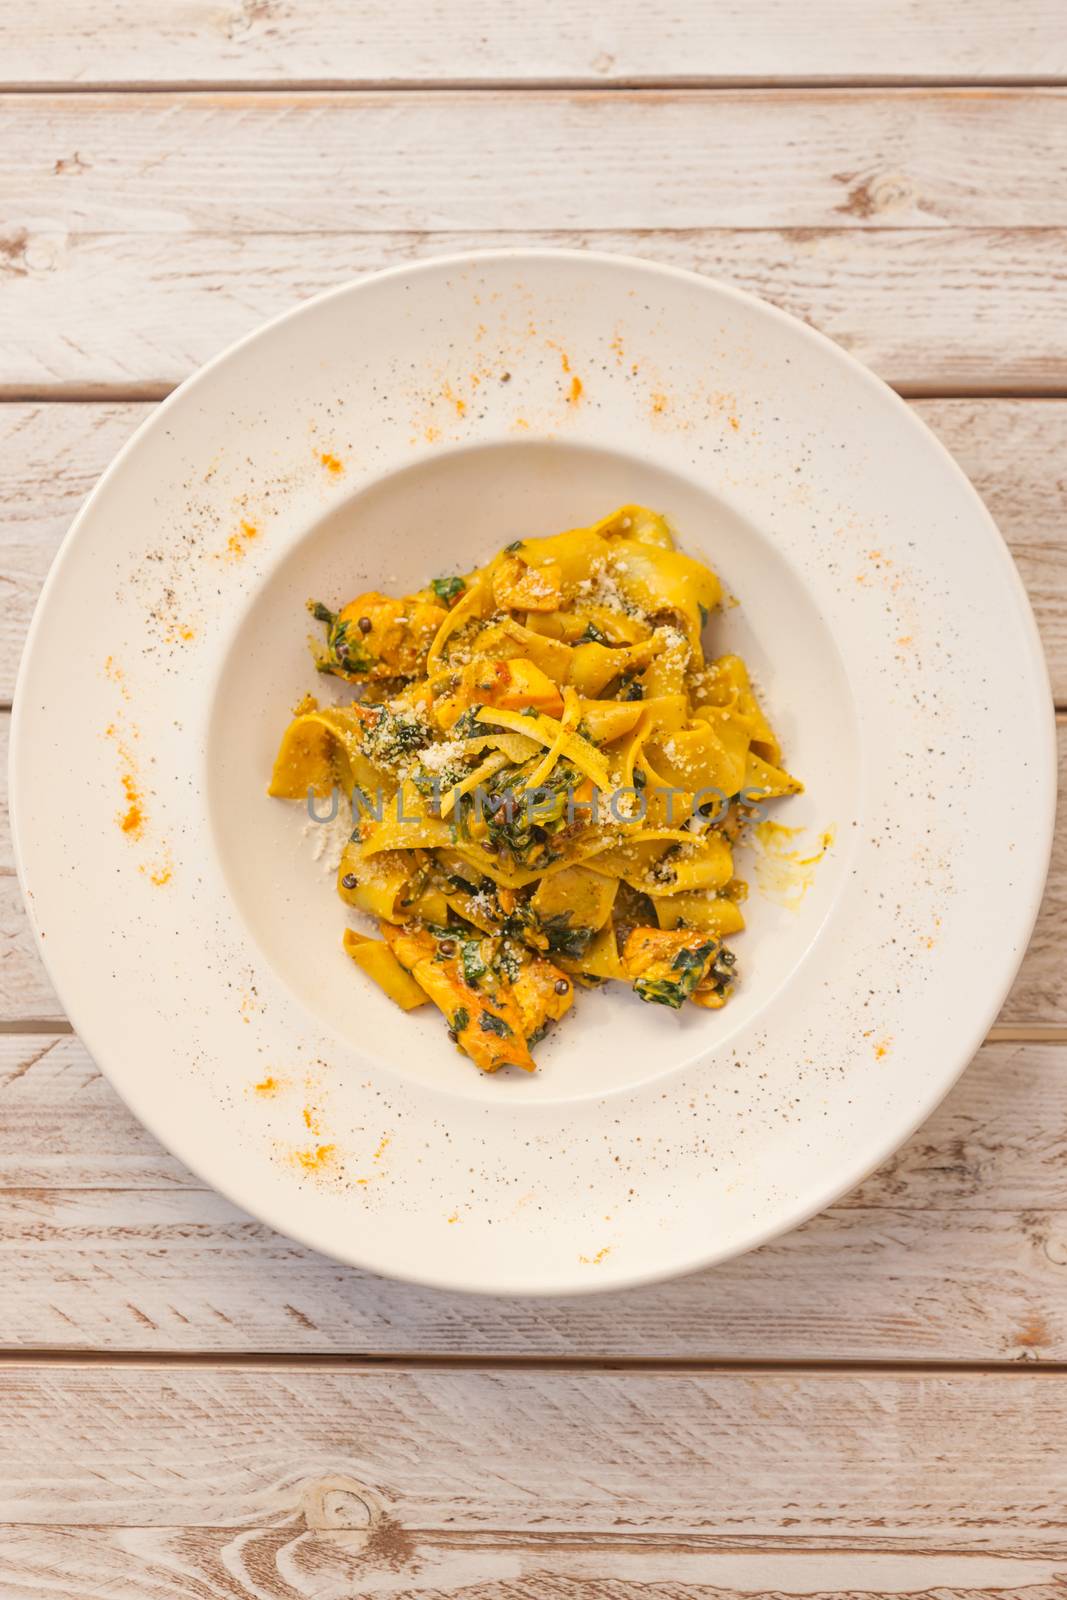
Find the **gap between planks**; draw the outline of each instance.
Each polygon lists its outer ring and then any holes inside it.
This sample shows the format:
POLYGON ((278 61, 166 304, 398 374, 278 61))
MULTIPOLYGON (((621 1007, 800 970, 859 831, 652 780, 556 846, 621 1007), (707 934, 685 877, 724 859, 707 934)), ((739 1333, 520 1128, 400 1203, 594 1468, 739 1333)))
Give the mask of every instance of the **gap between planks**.
POLYGON ((667 1376, 735 1377, 773 1375, 838 1378, 842 1376, 922 1378, 931 1376, 959 1378, 1020 1375, 1027 1377, 1067 1378, 1067 1361, 1006 1357, 1001 1360, 965 1360, 918 1358, 888 1360, 797 1358, 741 1359, 609 1355, 473 1353, 368 1352, 208 1351, 67 1350, 52 1346, 7 1349, 0 1353, 0 1370, 46 1368, 77 1370, 120 1367, 135 1370, 164 1370, 183 1369, 238 1371, 253 1369, 280 1373, 306 1371, 356 1375, 387 1370, 415 1370, 431 1372, 548 1372, 562 1374, 628 1372, 667 1376))
POLYGON ((372 77, 246 79, 128 80, 40 80, 32 83, 0 80, 0 94, 32 97, 44 95, 138 94, 142 95, 242 93, 268 95, 359 92, 406 93, 499 93, 594 92, 598 94, 656 92, 674 93, 743 90, 774 92, 879 91, 902 92, 938 90, 984 91, 1015 90, 1055 90, 1067 87, 1067 74, 1044 77, 1020 75, 984 78, 970 75, 876 74, 857 76, 737 76, 660 74, 647 76, 631 75, 608 79, 582 75, 529 78, 501 77, 495 79, 372 77))
MULTIPOLYGON (((1056 1044, 1067 1043, 1067 1025, 1053 1024, 996 1024, 989 1030, 984 1043, 1025 1043, 1056 1044)), ((0 1019, 0 1035, 49 1035, 72 1036, 74 1032, 73 1026, 65 1016, 0 1019)))
MULTIPOLYGON (((1003 1043, 1030 1043, 1053 1044, 1067 1043, 1067 1026, 1054 1024, 1034 1024, 1030 1025, 996 1024, 988 1032, 985 1042, 990 1044, 1003 1043)), ((48 1030, 41 1028, 42 1033, 48 1030)))
MULTIPOLYGON (((1052 1045, 1067 1043, 1067 1025, 1055 1024, 996 1024, 990 1029, 983 1042, 993 1044, 1003 1043, 1010 1044, 1032 1043, 1052 1045)), ((0 1035, 49 1035, 72 1036, 74 1032, 73 1026, 65 1016, 0 1020, 0 1035)))
MULTIPOLYGON (((68 404, 128 404, 164 401, 183 385, 165 381, 148 381, 137 383, 68 384, 60 381, 46 385, 0 384, 0 405, 61 403, 68 404)), ((903 382, 886 385, 902 398, 935 401, 980 401, 1041 402, 1067 400, 1067 387, 1055 384, 1025 389, 1011 386, 952 386, 903 382)), ((730 233, 765 232, 774 230, 734 228, 730 233)), ((656 229, 656 233, 667 234, 671 229, 656 229)), ((879 232, 878 228, 867 228, 864 232, 879 232)), ((503 237, 509 230, 497 230, 503 237)), ((586 230, 591 237, 598 230, 586 230)), ((525 236, 515 231, 515 239, 525 236)), ((1016 233, 1029 230, 1013 229, 1016 233)))

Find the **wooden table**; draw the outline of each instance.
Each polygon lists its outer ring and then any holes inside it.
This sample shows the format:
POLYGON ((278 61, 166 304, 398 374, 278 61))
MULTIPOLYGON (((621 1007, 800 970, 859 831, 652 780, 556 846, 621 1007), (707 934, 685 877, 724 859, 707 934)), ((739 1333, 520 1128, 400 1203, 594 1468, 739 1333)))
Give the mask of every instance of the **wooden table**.
MULTIPOLYGON (((1067 1597, 1067 830, 1031 948, 992 1037, 931 1123, 861 1189, 800 1230, 745 1259, 662 1288, 576 1302, 471 1301, 374 1280, 303 1251, 208 1192, 130 1119, 72 1034, 33 950, 13 875, 10 836, 0 836, 0 1244, 0 1593, 5 1600, 399 1596, 493 1600, 666 1600, 806 1594, 1067 1597)), ((1059 704, 1067 702, 1067 26, 1062 0, 600 0, 450 6, 438 0, 9 0, 0 12, 0 693, 9 705, 23 633, 58 540, 92 481, 157 400, 221 346, 308 295, 370 269, 447 250, 516 240, 624 249, 726 277, 813 321, 896 385, 962 461, 1010 540, 1039 617, 1059 704)))

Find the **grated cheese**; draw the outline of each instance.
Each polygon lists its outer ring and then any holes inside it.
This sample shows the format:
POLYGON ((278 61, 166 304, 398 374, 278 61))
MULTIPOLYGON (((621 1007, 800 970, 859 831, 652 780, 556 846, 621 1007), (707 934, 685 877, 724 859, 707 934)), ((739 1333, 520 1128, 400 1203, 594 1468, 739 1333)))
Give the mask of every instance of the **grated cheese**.
POLYGON ((465 761, 469 753, 463 740, 453 739, 432 745, 422 751, 418 759, 419 763, 427 771, 439 773, 448 767, 465 761))
POLYGON ((309 842, 312 860, 321 864, 325 874, 331 875, 336 873, 344 850, 349 841, 353 825, 350 803, 341 795, 338 800, 337 815, 328 821, 319 821, 305 814, 301 835, 309 842))

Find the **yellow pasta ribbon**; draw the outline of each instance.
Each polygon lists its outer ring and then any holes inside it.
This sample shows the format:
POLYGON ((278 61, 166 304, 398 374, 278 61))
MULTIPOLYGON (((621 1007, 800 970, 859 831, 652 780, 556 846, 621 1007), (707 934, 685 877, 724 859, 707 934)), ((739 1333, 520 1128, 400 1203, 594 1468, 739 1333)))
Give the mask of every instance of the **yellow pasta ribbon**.
POLYGON ((553 742, 542 759, 522 787, 528 791, 534 790, 541 786, 554 767, 571 734, 581 719, 581 704, 577 693, 570 687, 563 688, 564 712, 559 724, 559 730, 553 742))
MULTIPOLYGON (((495 726, 500 726, 534 739, 549 749, 553 747, 561 730, 561 724, 558 720, 540 712, 533 716, 482 706, 474 714, 477 720, 495 726)), ((594 747, 577 735, 567 735, 561 752, 601 790, 609 790, 611 785, 610 773, 603 759, 594 747)))
POLYGON ((440 812, 442 819, 450 815, 459 799, 509 764, 509 757, 506 752, 496 751, 463 779, 453 786, 441 799, 440 812))
POLYGON ((426 676, 431 676, 438 670, 442 657, 442 653, 449 639, 473 618, 480 615, 487 591, 487 584, 483 575, 479 573, 473 576, 464 595, 448 613, 439 628, 428 651, 426 661, 426 676))

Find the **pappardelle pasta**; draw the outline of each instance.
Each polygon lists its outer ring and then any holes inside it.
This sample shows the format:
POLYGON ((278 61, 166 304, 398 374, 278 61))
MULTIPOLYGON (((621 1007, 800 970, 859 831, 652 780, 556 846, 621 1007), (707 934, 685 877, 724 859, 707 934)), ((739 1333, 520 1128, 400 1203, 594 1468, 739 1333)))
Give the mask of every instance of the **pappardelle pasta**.
POLYGON ((365 592, 337 611, 308 602, 326 632, 316 654, 319 671, 360 687, 350 704, 324 706, 305 698, 283 736, 268 792, 308 803, 338 791, 353 823, 336 876, 341 900, 377 921, 380 939, 346 927, 342 942, 355 963, 404 1010, 432 1002, 444 1013, 452 1041, 483 1071, 536 1068, 530 1049, 571 1006, 575 988, 624 981, 644 1001, 672 1008, 723 1006, 738 978, 735 958, 725 941, 743 929, 744 883, 734 876, 733 850, 763 801, 799 792, 739 656, 704 657, 703 636, 722 593, 710 568, 680 551, 665 517, 628 504, 591 527, 516 541, 471 574, 436 578, 423 590, 400 598, 365 592))

